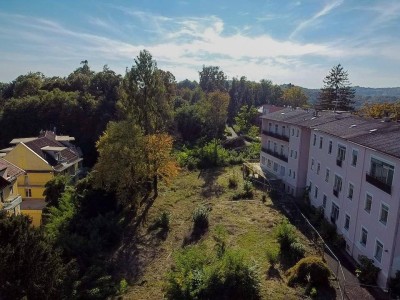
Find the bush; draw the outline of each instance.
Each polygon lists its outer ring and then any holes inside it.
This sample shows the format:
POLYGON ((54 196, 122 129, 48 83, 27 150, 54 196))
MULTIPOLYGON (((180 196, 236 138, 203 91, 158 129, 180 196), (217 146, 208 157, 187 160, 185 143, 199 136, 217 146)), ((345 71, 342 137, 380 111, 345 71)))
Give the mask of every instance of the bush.
POLYGON ((294 242, 290 244, 290 247, 288 251, 287 251, 290 258, 293 262, 296 262, 303 258, 306 250, 303 244, 299 242, 294 242))
POLYGON ((373 260, 363 255, 362 254, 359 258, 358 275, 359 280, 364 284, 375 285, 380 269, 373 264, 373 260))
POLYGON ((155 228, 160 228, 164 230, 169 230, 170 226, 170 215, 168 212, 164 211, 160 213, 160 214, 155 221, 152 227, 155 228))
POLYGON ((317 286, 329 286, 329 281, 330 271, 327 265, 323 262, 321 258, 317 257, 310 256, 302 259, 294 266, 287 271, 288 281, 288 286, 293 286, 297 284, 311 284, 317 286))
POLYGON ((243 188, 245 196, 245 197, 252 198, 253 196, 253 185, 251 181, 247 180, 245 180, 244 183, 243 188))
POLYGON ((279 249, 275 248, 268 248, 266 253, 267 259, 269 263, 272 268, 275 268, 275 266, 279 261, 279 249))
POLYGON ((192 217, 194 225, 193 226, 193 231, 195 232, 199 232, 204 231, 208 228, 209 224, 208 216, 209 217, 209 209, 203 206, 199 206, 201 207, 196 208, 194 212, 193 213, 192 217))
POLYGON ((317 289, 314 287, 312 287, 310 293, 309 293, 311 298, 313 298, 313 299, 317 297, 318 293, 317 294, 317 289))
POLYGON ((322 219, 320 222, 320 226, 319 226, 321 237, 325 240, 332 242, 336 239, 336 234, 337 236, 336 230, 337 228, 335 224, 328 223, 330 222, 325 219, 322 219))
POLYGON ((277 230, 277 239, 280 245, 281 252, 286 252, 291 249, 291 244, 297 242, 297 237, 295 229, 296 228, 287 221, 286 219, 280 223, 277 227, 276 232, 277 230))
POLYGON ((175 300, 208 299, 260 299, 260 281, 256 266, 248 264, 241 252, 226 251, 221 257, 211 256, 205 248, 197 247, 189 247, 177 254, 175 261, 175 265, 169 273, 166 286, 166 298, 175 300))
POLYGON ((238 177, 236 173, 234 173, 230 175, 228 179, 228 187, 232 189, 236 189, 238 185, 238 177))

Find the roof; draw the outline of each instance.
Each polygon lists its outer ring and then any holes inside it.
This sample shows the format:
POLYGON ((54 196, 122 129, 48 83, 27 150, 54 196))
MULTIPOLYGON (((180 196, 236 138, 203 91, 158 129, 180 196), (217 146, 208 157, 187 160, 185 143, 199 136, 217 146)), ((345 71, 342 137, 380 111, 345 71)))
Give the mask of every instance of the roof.
POLYGON ((57 152, 67 149, 67 147, 60 147, 50 146, 46 146, 42 148, 41 149, 41 150, 46 151, 53 151, 57 152))
POLYGON ((24 143, 37 139, 37 137, 30 137, 26 138, 16 138, 11 141, 10 144, 13 144, 24 143))
POLYGON ((74 141, 75 139, 74 137, 66 136, 57 136, 54 138, 58 141, 74 141))
POLYGON ((2 158, 0 158, 0 170, 3 170, 5 167, 7 170, 7 177, 17 177, 25 173, 26 172, 15 165, 2 158))
POLYGON ((14 147, 10 147, 8 148, 0 149, 1 154, 2 153, 6 153, 10 152, 13 148, 14 147))
POLYGON ((288 108, 283 110, 263 116, 262 118, 277 121, 283 122, 320 131, 376 150, 386 154, 400 158, 400 123, 396 122, 386 122, 382 120, 361 117, 347 112, 340 113, 331 111, 320 111, 316 117, 314 110, 292 109, 288 108))

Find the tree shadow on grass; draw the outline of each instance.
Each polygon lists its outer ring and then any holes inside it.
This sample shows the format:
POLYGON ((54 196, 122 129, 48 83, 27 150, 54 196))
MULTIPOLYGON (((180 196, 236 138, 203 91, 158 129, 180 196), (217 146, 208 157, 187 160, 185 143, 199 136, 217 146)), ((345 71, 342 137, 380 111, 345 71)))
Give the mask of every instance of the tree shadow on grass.
POLYGON ((197 243, 208 231, 208 227, 204 228, 200 228, 196 229, 195 228, 189 233, 185 236, 182 243, 182 247, 185 247, 189 245, 197 243))
POLYGON ((205 169, 201 170, 198 177, 203 179, 204 180, 204 184, 202 185, 202 189, 201 193, 203 197, 208 198, 214 196, 218 197, 222 195, 224 192, 224 188, 216 182, 219 176, 224 173, 224 169, 222 168, 214 168, 210 169, 205 169))
POLYGON ((268 270, 267 271, 267 279, 275 279, 280 281, 284 281, 283 280, 280 274, 279 270, 274 267, 270 266, 268 270))

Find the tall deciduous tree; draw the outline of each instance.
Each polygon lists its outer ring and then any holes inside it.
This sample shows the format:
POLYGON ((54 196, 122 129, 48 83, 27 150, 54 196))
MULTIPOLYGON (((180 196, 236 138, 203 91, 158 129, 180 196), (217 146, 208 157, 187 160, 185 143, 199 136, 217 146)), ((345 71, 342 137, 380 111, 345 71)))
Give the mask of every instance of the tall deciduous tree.
POLYGON ((143 130, 144 134, 151 134, 156 132, 165 130, 169 125, 172 119, 174 89, 175 79, 171 73, 163 71, 157 68, 156 62, 148 51, 143 50, 135 60, 135 63, 130 70, 126 73, 122 86, 122 97, 120 101, 120 107, 125 117, 134 119, 143 130))
POLYGON ((307 104, 308 97, 305 94, 301 88, 296 86, 292 86, 284 91, 282 97, 282 99, 285 105, 289 105, 293 107, 301 107, 307 104))
POLYGON ((227 118, 227 110, 229 102, 229 95, 230 94, 218 91, 209 93, 206 98, 201 105, 202 113, 209 138, 219 138, 223 135, 227 118))
POLYGON ((245 105, 240 108, 240 110, 238 114, 235 118, 235 122, 239 129, 241 133, 247 134, 252 126, 255 122, 256 119, 259 114, 256 108, 252 106, 250 107, 246 105, 245 105))
POLYGON ((225 74, 222 70, 220 70, 218 66, 203 66, 203 70, 199 72, 200 79, 200 83, 199 84, 202 90, 207 93, 217 91, 223 91, 221 92, 227 91, 227 87, 228 87, 225 74))
POLYGON ((348 79, 348 75, 347 71, 344 71, 342 66, 339 64, 333 67, 323 81, 325 86, 321 90, 318 99, 317 107, 320 109, 348 110, 354 110, 354 105, 355 89, 351 87, 351 85, 348 79))

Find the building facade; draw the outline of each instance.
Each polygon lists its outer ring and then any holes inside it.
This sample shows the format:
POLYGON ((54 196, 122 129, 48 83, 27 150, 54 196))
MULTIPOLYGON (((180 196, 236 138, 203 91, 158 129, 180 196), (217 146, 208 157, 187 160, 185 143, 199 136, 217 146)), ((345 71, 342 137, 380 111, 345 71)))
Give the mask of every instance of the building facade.
POLYGON ((58 136, 50 131, 40 133, 39 137, 12 139, 10 148, 0 150, 1 153, 6 154, 2 157, 25 171, 24 176, 20 176, 17 181, 18 188, 22 195, 21 212, 28 215, 32 218, 32 224, 38 227, 41 223, 42 210, 46 206, 44 194, 45 184, 55 176, 59 174, 64 175, 76 176, 79 172, 82 159, 79 150, 70 143, 75 138, 67 136, 58 136))
MULTIPOLYGON (((326 219, 337 226, 337 231, 346 239, 346 252, 358 261, 360 254, 374 260, 374 264, 381 269, 377 283, 382 287, 386 287, 389 278, 395 276, 396 271, 400 269, 400 250, 399 219, 400 185, 393 184, 400 181, 400 142, 400 124, 378 120, 365 119, 346 113, 321 112, 317 113, 310 111, 286 109, 280 112, 263 116, 263 126, 269 126, 270 123, 291 128, 301 127, 298 141, 291 137, 288 148, 308 150, 308 154, 300 154, 300 159, 308 163, 302 164, 290 159, 285 167, 296 171, 306 179, 296 183, 298 188, 309 188, 309 197, 313 206, 322 208, 326 219)), ((287 177, 281 176, 282 182, 286 187, 286 192, 296 196, 301 195, 287 188, 293 184, 287 177)), ((261 151, 261 162, 275 157, 267 152, 261 151)), ((273 139, 265 135, 262 147, 268 146, 268 141, 273 139)))
POLYGON ((10 215, 19 215, 21 210, 20 207, 22 200, 18 190, 17 179, 22 176, 25 172, 21 169, 16 166, 5 160, 0 158, 0 210, 4 210, 10 215))

